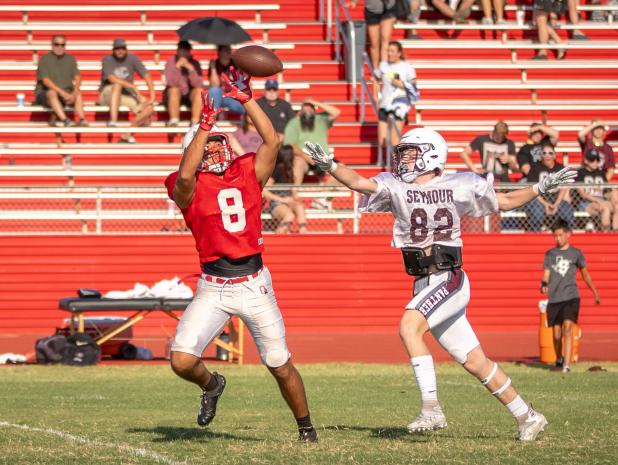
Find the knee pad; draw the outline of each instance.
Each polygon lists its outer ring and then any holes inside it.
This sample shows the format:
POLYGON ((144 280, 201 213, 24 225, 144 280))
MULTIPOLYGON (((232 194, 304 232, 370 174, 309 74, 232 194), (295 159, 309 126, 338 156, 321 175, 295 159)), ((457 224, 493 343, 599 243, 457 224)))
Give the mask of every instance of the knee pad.
POLYGON ((271 368, 277 368, 283 366, 290 359, 290 354, 286 348, 279 348, 267 350, 265 354, 262 355, 262 363, 271 368))
POLYGON ((433 336, 437 339, 440 344, 458 363, 463 364, 466 362, 468 353, 480 345, 480 344, 464 313, 453 321, 453 319, 446 320, 437 326, 430 329, 433 336))

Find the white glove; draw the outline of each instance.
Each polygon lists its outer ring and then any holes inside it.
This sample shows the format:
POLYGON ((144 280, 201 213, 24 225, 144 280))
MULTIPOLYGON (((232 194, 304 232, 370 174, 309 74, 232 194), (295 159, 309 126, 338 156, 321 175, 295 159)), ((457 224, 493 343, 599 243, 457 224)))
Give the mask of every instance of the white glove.
POLYGON ((533 185, 533 191, 537 194, 543 195, 547 193, 554 192, 558 189, 558 187, 564 184, 573 183, 578 173, 574 170, 566 167, 555 173, 551 173, 539 182, 533 185))
POLYGON ((320 144, 310 142, 306 142, 304 152, 308 154, 318 167, 322 170, 329 173, 333 171, 337 168, 337 163, 333 161, 334 155, 332 154, 326 154, 320 144))

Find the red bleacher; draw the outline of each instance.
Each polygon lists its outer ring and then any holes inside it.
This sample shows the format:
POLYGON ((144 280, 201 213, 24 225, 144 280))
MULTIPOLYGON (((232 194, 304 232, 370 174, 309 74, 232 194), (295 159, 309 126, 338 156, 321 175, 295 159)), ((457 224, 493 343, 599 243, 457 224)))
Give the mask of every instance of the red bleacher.
MULTIPOLYGON (((138 12, 109 12, 105 5, 172 5, 168 0, 62 0, 61 5, 75 5, 74 11, 29 12, 28 24, 68 23, 110 25, 108 30, 67 30, 68 50, 81 62, 87 116, 96 130, 49 130, 46 123, 50 113, 35 107, 16 108, 15 93, 22 92, 32 101, 37 57, 47 52, 53 29, 28 31, 28 27, 0 29, 0 183, 4 186, 161 186, 164 175, 104 175, 104 169, 117 169, 170 170, 179 162, 178 146, 183 127, 174 132, 164 127, 167 112, 160 107, 153 125, 140 131, 136 146, 121 145, 105 128, 107 109, 96 105, 100 59, 110 51, 112 39, 122 35, 150 69, 161 97, 161 64, 173 54, 177 37, 172 27, 148 32, 148 25, 180 23, 198 16, 220 15, 259 26, 248 30, 254 40, 262 41, 267 30, 266 46, 274 47, 286 66, 281 77, 293 105, 310 96, 340 106, 342 114, 329 135, 337 158, 369 175, 377 173, 376 118, 368 103, 365 108, 367 122, 360 122, 360 105, 352 101, 352 86, 344 80, 346 66, 335 59, 334 44, 327 40, 328 26, 320 18, 320 0, 233 0, 209 3, 278 5, 280 9, 261 11, 257 22, 255 10, 218 12, 193 11, 149 12, 139 31, 115 31, 113 22, 140 24, 138 12), (68 155, 73 168, 100 169, 100 175, 34 175, 34 171, 56 166, 60 171, 68 155), (82 5, 101 6, 101 12, 80 11, 82 5)), ((592 40, 570 44, 566 61, 532 62, 534 32, 528 27, 515 28, 515 12, 507 9, 510 28, 506 33, 459 26, 456 40, 452 32, 430 29, 439 16, 424 10, 418 32, 424 41, 406 41, 404 25, 397 25, 392 38, 403 42, 407 59, 416 67, 422 99, 409 119, 442 131, 451 146, 449 169, 462 169, 459 152, 476 135, 488 133, 497 119, 504 119, 511 125, 511 138, 522 144, 530 122, 544 120, 561 131, 558 153, 565 152, 571 166, 581 163, 576 142, 577 130, 598 116, 611 125, 618 126, 618 35, 615 25, 582 21, 581 28, 592 40)), ((78 287, 94 287, 104 290, 129 288, 136 280, 149 284, 164 278, 195 272, 197 266, 192 237, 176 235, 98 236, 0 236, 0 332, 50 332, 64 315, 55 309, 57 298, 73 294, 78 287)), ((382 235, 319 236, 267 237, 267 262, 273 272, 278 297, 290 330, 336 330, 341 328, 362 331, 395 326, 410 293, 410 280, 402 271, 398 253, 388 248, 389 237, 382 235)), ((538 284, 542 254, 553 243, 548 235, 467 235, 465 262, 473 285, 473 300, 469 310, 473 324, 480 328, 533 328, 537 323, 538 284)), ((618 329, 618 291, 612 272, 618 259, 617 235, 576 235, 573 242, 587 253, 592 273, 603 296, 603 306, 594 307, 585 288, 582 322, 588 328, 618 329)), ((147 331, 169 328, 169 321, 151 316, 142 327, 147 331)), ((58 5, 57 1, 0 0, 0 5, 58 5)), ((21 25, 23 12, 2 12, 2 24, 21 25)), ((212 47, 196 47, 195 54, 204 64, 215 55, 212 47)), ((180 4, 204 7, 204 1, 184 0, 180 4)), ((362 2, 351 13, 356 20, 362 18, 362 2)), ((342 208, 350 208, 352 198, 337 200, 342 208)), ((480 11, 473 12, 472 21, 480 21, 480 11)))

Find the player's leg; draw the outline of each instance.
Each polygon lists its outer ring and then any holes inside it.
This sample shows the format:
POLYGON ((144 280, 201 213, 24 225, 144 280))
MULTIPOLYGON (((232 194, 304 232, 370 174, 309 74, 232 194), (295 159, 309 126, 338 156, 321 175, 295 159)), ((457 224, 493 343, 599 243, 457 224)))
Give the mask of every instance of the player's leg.
POLYGON ((563 347, 562 346, 562 335, 563 337, 562 328, 562 324, 554 324, 552 327, 553 341, 556 357, 556 367, 563 368, 564 360, 562 354, 563 347))
POLYGON ((562 302, 553 303, 549 302, 547 306, 547 325, 552 328, 553 343, 556 356, 556 367, 562 368, 564 361, 562 355, 563 351, 562 340, 562 327, 563 317, 562 310, 564 303, 562 302))
POLYGON ((573 327, 576 322, 577 324, 580 305, 580 298, 575 298, 564 303, 563 313, 562 330, 564 341, 564 361, 563 372, 570 372, 570 363, 573 357, 573 350, 574 340, 573 327))
POLYGON ((265 266, 259 276, 244 285, 243 310, 240 316, 246 324, 255 341, 262 363, 267 367, 276 380, 282 395, 293 414, 299 431, 299 440, 309 442, 317 442, 317 434, 311 422, 306 395, 302 378, 292 362, 287 346, 285 335, 285 328, 282 315, 276 301, 269 271, 265 266))
POLYGON ((498 364, 486 357, 480 345, 467 354, 466 360, 463 364, 464 368, 478 379, 509 411, 517 421, 519 433, 518 438, 523 441, 533 441, 548 423, 541 413, 535 411, 517 392, 513 386, 511 380, 498 364))
POLYGON ((570 362, 572 357, 573 343, 573 320, 565 319, 562 324, 562 332, 564 340, 564 359, 563 372, 570 372, 570 362))
POLYGON ((459 270, 455 272, 446 271, 417 278, 414 283, 414 296, 407 306, 400 325, 400 335, 408 353, 421 394, 422 405, 420 414, 408 427, 409 432, 415 432, 443 428, 448 426, 437 397, 437 385, 433 361, 428 348, 424 342, 423 335, 432 327, 432 322, 439 323, 459 308, 464 308, 469 299, 469 286, 463 272, 459 270), (467 288, 467 294, 461 292, 462 288, 467 288), (443 305, 450 300, 450 306, 443 305), (449 299, 444 298, 449 295, 449 299))
POLYGON ((410 432, 416 432, 443 428, 447 426, 446 418, 443 413, 437 397, 437 383, 433 359, 428 348, 423 339, 423 335, 429 330, 428 322, 418 310, 406 310, 400 322, 400 336, 404 346, 410 358, 410 362, 421 394, 421 411, 417 418, 407 426, 410 432))
POLYGON ((206 426, 215 418, 217 402, 225 387, 226 382, 224 377, 215 372, 209 372, 201 360, 201 355, 205 347, 216 337, 221 333, 230 317, 230 315, 222 309, 221 302, 222 289, 220 285, 209 283, 200 278, 195 297, 186 309, 177 327, 176 334, 171 349, 171 365, 174 372, 182 378, 198 385, 203 391, 197 418, 199 426, 206 426))

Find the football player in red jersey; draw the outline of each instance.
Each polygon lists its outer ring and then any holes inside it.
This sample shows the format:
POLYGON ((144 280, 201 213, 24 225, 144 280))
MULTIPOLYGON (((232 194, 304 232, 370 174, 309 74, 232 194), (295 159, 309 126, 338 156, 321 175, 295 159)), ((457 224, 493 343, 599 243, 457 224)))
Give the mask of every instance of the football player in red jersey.
POLYGON ((263 239, 261 235, 262 190, 274 170, 279 142, 275 131, 267 116, 253 99, 248 76, 234 71, 234 82, 224 79, 223 86, 227 96, 235 99, 243 105, 263 140, 256 153, 234 154, 230 147, 228 137, 214 126, 218 112, 204 92, 201 122, 190 129, 183 141, 183 154, 178 171, 169 175, 165 182, 169 195, 181 210, 185 220, 195 239, 202 270, 195 297, 181 317, 171 349, 171 367, 177 375, 198 385, 203 392, 197 419, 199 426, 206 426, 215 418, 217 402, 225 387, 226 381, 222 375, 207 370, 201 359, 202 350, 219 334, 233 315, 237 315, 245 322, 255 341, 262 361, 273 375, 298 424, 300 441, 317 442, 317 434, 311 423, 302 377, 292 363, 285 339, 285 326, 275 298, 269 271, 262 262, 263 239))

